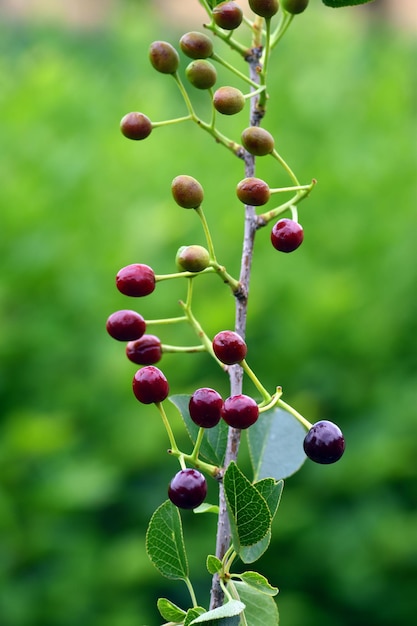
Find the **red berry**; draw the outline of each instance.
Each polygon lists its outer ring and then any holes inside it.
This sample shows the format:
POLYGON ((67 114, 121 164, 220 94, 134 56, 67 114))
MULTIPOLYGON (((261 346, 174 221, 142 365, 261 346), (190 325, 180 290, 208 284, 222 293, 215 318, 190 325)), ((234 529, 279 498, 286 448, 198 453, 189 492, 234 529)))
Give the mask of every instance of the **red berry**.
POLYGON ((129 360, 139 365, 152 365, 160 361, 162 354, 162 348, 160 340, 157 336, 145 334, 135 341, 129 341, 126 347, 126 354, 129 360))
POLYGON ((152 121, 145 115, 138 112, 132 112, 125 115, 120 122, 120 129, 124 136, 132 140, 142 140, 148 137, 152 131, 152 121))
POLYGON ((209 388, 200 388, 195 391, 191 397, 189 403, 189 410, 191 418, 196 425, 205 428, 211 428, 217 425, 221 418, 221 411, 223 407, 223 400, 219 393, 213 389, 209 388))
POLYGON ((235 364, 240 362, 245 358, 247 351, 247 347, 245 342, 240 335, 233 331, 220 331, 213 339, 212 343, 214 352, 218 359, 223 363, 229 365, 235 364))
POLYGON ((151 366, 147 366, 137 371, 133 379, 133 390, 134 394, 139 401, 144 404, 158 403, 161 402, 167 398, 169 391, 169 387, 168 382, 164 374, 157 367, 151 366))
POLYGON ((303 446, 306 454, 310 459, 317 463, 324 464, 330 464, 339 460, 343 454, 345 449, 345 441, 342 433, 339 427, 331 421, 323 420, 314 424, 305 437, 303 446))
POLYGON ((174 505, 180 508, 187 509, 193 509, 199 506, 205 499, 207 492, 207 485, 205 477, 198 471, 192 468, 188 468, 178 472, 171 481, 168 490, 168 494, 169 498, 174 505))
POLYGON ((146 323, 143 317, 137 312, 130 310, 119 310, 110 315, 107 320, 106 325, 107 332, 115 339, 122 341, 128 341, 138 339, 145 333, 146 327, 146 323))
POLYGON ((259 409, 257 403, 250 397, 243 394, 239 394, 230 397, 225 400, 222 412, 222 417, 229 426, 240 429, 245 429, 251 426, 257 421, 259 414, 259 409))
POLYGON ((242 203, 253 206, 260 206, 266 204, 270 197, 270 189, 267 183, 261 179, 254 177, 248 177, 239 182, 236 189, 237 196, 242 203))
POLYGON ((148 295, 154 291, 155 287, 155 274, 150 266, 142 264, 132 264, 122 268, 116 275, 116 285, 118 290, 125 295, 135 297, 140 297, 148 295))
POLYGON ((233 1, 226 1, 219 4, 213 8, 213 18, 217 26, 226 30, 234 30, 241 24, 243 17, 242 9, 233 1))
POLYGON ((275 249, 287 253, 291 252, 298 248, 303 241, 304 236, 303 229, 300 224, 299 224, 293 220, 287 218, 283 218, 274 225, 271 232, 271 242, 275 249))

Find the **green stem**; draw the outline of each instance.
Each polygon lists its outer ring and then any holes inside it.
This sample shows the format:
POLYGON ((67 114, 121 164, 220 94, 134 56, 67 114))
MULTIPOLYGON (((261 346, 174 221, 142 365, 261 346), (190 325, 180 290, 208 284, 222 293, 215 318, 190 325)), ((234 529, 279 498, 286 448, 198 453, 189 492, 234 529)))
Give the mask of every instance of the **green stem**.
POLYGON ((308 196, 311 191, 316 183, 316 179, 313 179, 312 183, 305 188, 301 188, 295 195, 286 202, 279 206, 265 213, 259 215, 257 219, 258 223, 258 228, 265 226, 267 223, 281 214, 288 209, 292 210, 294 216, 294 210, 295 205, 308 196))
POLYGON ((243 95, 244 99, 250 99, 256 96, 265 92, 265 85, 262 85, 257 89, 250 92, 246 94, 243 95))
POLYGON ((164 408, 161 402, 157 402, 155 405, 159 411, 161 416, 168 435, 169 441, 170 441, 171 453, 178 456, 180 452, 178 447, 172 430, 170 425, 164 408))
POLYGON ((155 281, 158 282, 179 278, 191 278, 195 277, 204 273, 213 273, 214 270, 210 267, 207 268, 199 272, 190 272, 186 271, 173 273, 169 274, 159 275, 155 275, 155 281))
POLYGON ((206 347, 202 345, 192 346, 178 346, 166 344, 161 344, 162 351, 165 353, 191 353, 202 352, 206 351, 206 347))
POLYGON ((191 459, 193 463, 196 463, 198 460, 199 451, 204 437, 205 429, 202 427, 200 427, 192 454, 191 455, 191 459))
POLYGON ((188 121, 193 119, 192 115, 190 114, 191 115, 184 116, 177 118, 173 118, 173 119, 156 122, 152 122, 152 127, 155 128, 161 127, 173 124, 182 123, 180 122, 188 121))
POLYGON ((195 593, 190 580, 188 577, 184 579, 184 581, 188 589, 191 598, 192 604, 193 602, 193 607, 197 607, 198 605, 195 593))
POLYGON ((241 285, 239 281, 234 278, 227 272, 225 267, 221 265, 214 261, 212 261, 211 266, 222 279, 224 283, 229 285, 233 293, 236 294, 240 292, 241 285))
POLYGON ((292 180, 294 181, 295 185, 299 187, 301 185, 300 184, 296 176, 290 167, 285 161, 278 153, 275 149, 271 152, 271 154, 281 165, 287 173, 292 180))
POLYGON ((222 368, 222 369, 226 369, 227 367, 219 361, 214 353, 211 341, 202 328, 200 324, 193 314, 190 306, 187 306, 187 304, 180 300, 179 304, 183 309, 186 315, 188 321, 201 341, 202 345, 204 346, 207 351, 222 368))
POLYGON ((244 371, 252 381, 257 389, 261 394, 265 402, 270 402, 272 398, 271 396, 265 388, 261 383, 251 368, 250 368, 245 359, 238 364, 243 368, 244 371))
POLYGON ((262 70, 260 74, 260 85, 264 87, 264 91, 260 93, 260 97, 257 106, 261 111, 265 108, 267 96, 266 95, 266 83, 268 67, 270 56, 271 49, 270 45, 271 33, 271 18, 265 20, 266 31, 265 38, 265 46, 262 57, 262 65, 261 63, 262 70))
POLYGON ((201 206, 195 209, 195 210, 199 217, 201 221, 205 236, 210 257, 214 263, 216 262, 216 258, 213 241, 211 235, 205 215, 201 206))
POLYGON ((271 49, 275 47, 284 35, 289 27, 293 19, 294 15, 289 14, 283 11, 281 18, 281 20, 271 37, 271 44, 270 42, 271 49))
POLYGON ((259 413, 266 412, 274 407, 278 402, 278 401, 282 395, 282 389, 281 387, 277 387, 276 391, 271 398, 270 402, 265 402, 259 405, 259 413))
POLYGON ((241 72, 231 64, 226 61, 214 52, 211 58, 219 63, 229 70, 244 81, 257 89, 259 85, 256 82, 252 81, 249 77, 241 72))
POLYGON ((146 327, 148 327, 154 325, 165 325, 183 322, 183 321, 187 321, 187 317, 185 316, 180 316, 176 317, 170 318, 165 318, 150 320, 146 320, 146 327))
POLYGON ((312 428, 312 424, 297 411, 290 405, 280 399, 276 404, 288 412, 292 415, 304 426, 309 430, 312 428))

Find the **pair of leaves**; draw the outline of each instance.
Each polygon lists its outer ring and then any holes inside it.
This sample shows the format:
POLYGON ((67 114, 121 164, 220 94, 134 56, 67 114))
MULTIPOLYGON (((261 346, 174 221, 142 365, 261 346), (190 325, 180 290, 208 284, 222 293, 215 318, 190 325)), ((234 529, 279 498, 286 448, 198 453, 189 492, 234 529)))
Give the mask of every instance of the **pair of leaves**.
POLYGON ((233 600, 228 602, 222 606, 207 612, 203 607, 196 607, 185 611, 170 601, 164 598, 159 598, 157 605, 160 613, 162 617, 170 622, 181 624, 185 626, 194 626, 194 624, 202 624, 205 626, 239 626, 240 616, 245 608, 245 604, 238 600, 233 600))

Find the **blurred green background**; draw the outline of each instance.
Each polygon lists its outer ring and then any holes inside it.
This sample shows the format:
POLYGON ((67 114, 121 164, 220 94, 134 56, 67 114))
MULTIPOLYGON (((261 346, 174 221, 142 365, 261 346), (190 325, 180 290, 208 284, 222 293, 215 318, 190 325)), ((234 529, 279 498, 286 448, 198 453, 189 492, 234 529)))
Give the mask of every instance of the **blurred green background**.
MULTIPOLYGON (((184 30, 200 29, 200 23, 175 24, 149 2, 120 2, 98 26, 83 28, 38 20, 20 21, 3 17, 0 29, 0 191, 1 301, 0 367, 0 626, 158 626, 155 599, 162 594, 181 604, 188 601, 183 585, 162 579, 145 555, 144 534, 151 513, 166 497, 166 485, 178 466, 166 456, 167 439, 155 409, 138 405, 130 390, 135 367, 124 357, 124 347, 107 336, 104 321, 113 310, 132 306, 148 318, 176 315, 185 285, 162 283, 150 297, 133 303, 116 291, 113 278, 120 267, 132 262, 147 262, 158 274, 173 271, 177 247, 204 241, 196 216, 175 206, 170 195, 171 178, 183 172, 199 178, 205 189, 205 207, 221 261, 236 275, 239 263, 242 211, 233 190, 243 176, 242 164, 191 124, 155 130, 146 142, 129 142, 120 135, 119 120, 129 110, 145 111, 154 121, 185 114, 173 81, 152 71, 146 51, 152 39, 166 39, 175 44, 184 30)), ((341 462, 331 467, 308 463, 287 482, 270 549, 258 567, 281 591, 278 600, 283 626, 333 626, 411 624, 417 610, 417 473, 416 378, 417 324, 415 111, 413 101, 414 37, 357 9, 333 11, 313 2, 310 10, 298 18, 275 55, 266 128, 275 134, 277 147, 303 182, 320 181, 309 199, 299 206, 306 241, 294 255, 280 255, 269 245, 269 229, 258 232, 248 322, 249 361, 267 387, 283 385, 285 398, 313 421, 324 417, 339 423, 348 446, 341 462)), ((227 382, 204 355, 165 356, 161 364, 175 394, 208 384, 227 394, 227 382)), ((204 565, 206 554, 214 551, 215 519, 183 515, 191 569, 201 604, 208 605, 209 578, 204 565)), ((209 334, 232 326, 233 301, 220 284, 212 277, 196 285, 197 312, 209 334)), ((289 182, 271 159, 261 161, 258 173, 275 187, 289 182)), ((188 331, 175 328, 159 333, 166 344, 193 341, 188 331)), ((221 123, 237 141, 247 118, 244 112, 221 123)), ((198 91, 196 105, 204 116, 208 100, 198 91)), ((170 411, 179 439, 185 442, 177 415, 170 411)))

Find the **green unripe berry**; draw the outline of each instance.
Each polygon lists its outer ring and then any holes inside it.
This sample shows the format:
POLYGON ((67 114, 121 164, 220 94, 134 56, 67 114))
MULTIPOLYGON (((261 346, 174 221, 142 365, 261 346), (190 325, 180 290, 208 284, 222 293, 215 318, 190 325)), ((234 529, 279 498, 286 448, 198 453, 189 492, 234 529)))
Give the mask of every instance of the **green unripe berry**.
POLYGON ((274 138, 269 132, 262 128, 254 126, 245 129, 242 133, 241 137, 243 145, 248 152, 256 156, 263 156, 271 153, 274 148, 274 138))
POLYGON ((217 26, 226 30, 234 30, 241 24, 243 17, 242 9, 233 1, 226 1, 219 4, 213 8, 213 18, 217 26))
POLYGON ((186 67, 186 74, 187 78, 193 86, 199 89, 210 89, 215 83, 217 79, 217 72, 215 67, 208 60, 194 60, 186 67))
POLYGON ((270 18, 274 16, 278 12, 279 6, 278 0, 249 0, 249 5, 252 10, 255 14, 265 18, 270 18))
POLYGON ((233 115, 239 112, 243 109, 245 102, 244 96, 240 90, 229 86, 221 87, 214 92, 213 105, 217 111, 225 115, 233 115))
POLYGON ((183 246, 179 248, 176 257, 177 266, 180 271, 199 272, 207 268, 210 263, 210 256, 208 251, 203 246, 197 245, 191 245, 189 246, 183 246))
POLYGON ((213 44, 211 39, 207 35, 195 31, 191 31, 183 35, 180 40, 180 47, 183 53, 190 58, 195 59, 204 59, 212 56, 213 50, 213 44))
POLYGON ((266 204, 270 197, 270 190, 268 184, 261 179, 253 177, 248 177, 239 182, 236 189, 237 196, 242 203, 253 206, 260 206, 266 204))
POLYGON ((288 13, 293 15, 302 13, 307 7, 309 3, 309 0, 281 0, 281 7, 288 13))
POLYGON ((173 74, 177 71, 179 64, 179 55, 173 46, 167 42, 163 41, 156 41, 151 44, 149 51, 149 56, 152 66, 159 72, 166 74, 173 74))
POLYGON ((152 130, 152 121, 145 115, 138 112, 130 112, 123 117, 120 123, 120 129, 124 136, 132 140, 142 140, 149 136, 152 130))
POLYGON ((187 175, 180 175, 173 179, 171 186, 172 195, 177 204, 183 208, 190 209, 195 209, 199 207, 203 201, 204 193, 202 186, 195 178, 187 175))

